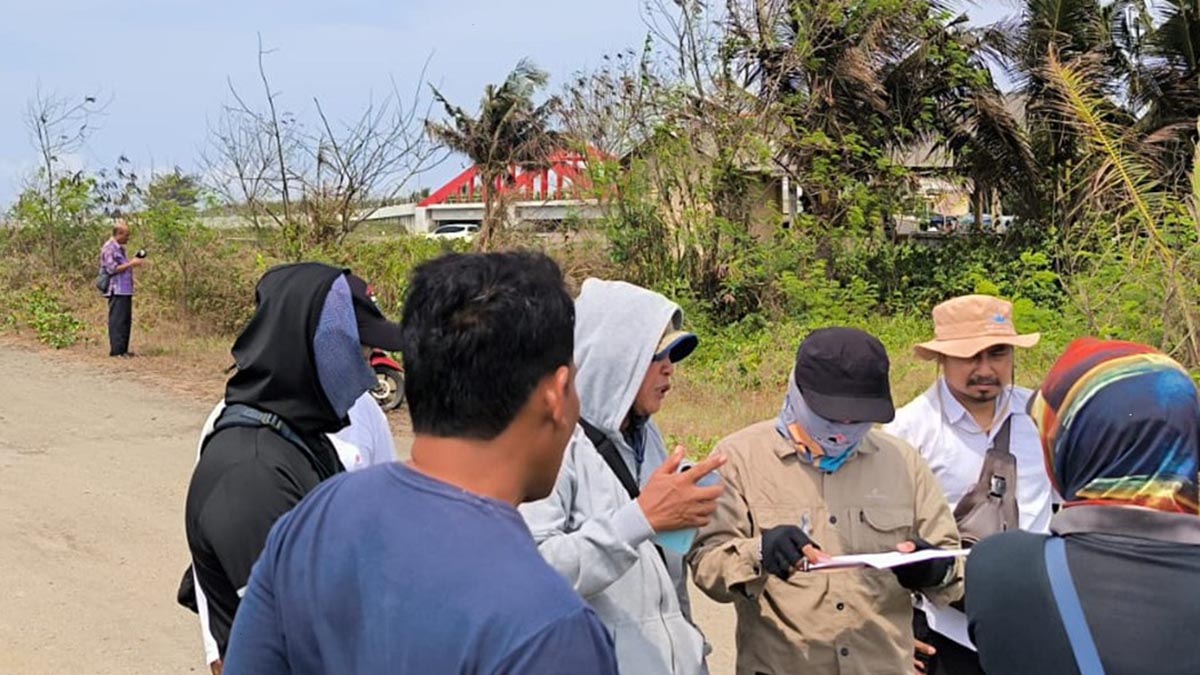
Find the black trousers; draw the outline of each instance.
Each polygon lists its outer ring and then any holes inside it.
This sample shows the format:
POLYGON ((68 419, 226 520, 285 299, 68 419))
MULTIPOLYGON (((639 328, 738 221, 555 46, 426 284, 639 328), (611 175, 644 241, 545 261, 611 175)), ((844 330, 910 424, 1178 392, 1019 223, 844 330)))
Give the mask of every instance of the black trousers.
POLYGON ((128 352, 132 320, 132 296, 126 295, 113 295, 108 298, 109 305, 108 318, 108 330, 110 345, 110 356, 118 356, 128 352))
POLYGON ((913 624, 914 637, 935 647, 936 653, 927 663, 926 671, 927 675, 984 675, 977 653, 969 648, 964 647, 956 642, 931 630, 928 625, 924 612, 918 609, 914 611, 913 624))

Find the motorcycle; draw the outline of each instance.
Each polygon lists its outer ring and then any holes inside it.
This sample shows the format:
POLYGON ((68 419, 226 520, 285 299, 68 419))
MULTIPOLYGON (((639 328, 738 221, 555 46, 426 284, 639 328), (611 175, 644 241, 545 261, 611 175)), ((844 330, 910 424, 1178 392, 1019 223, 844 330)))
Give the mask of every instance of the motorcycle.
MULTIPOLYGON (((384 411, 389 411, 397 408, 403 404, 405 396, 403 366, 382 349, 373 348, 369 357, 369 363, 376 376, 376 386, 371 391, 372 396, 384 411)), ((367 292, 372 302, 377 303, 374 286, 368 283, 367 292)))
POLYGON ((385 351, 373 348, 369 358, 369 362, 376 375, 376 386, 371 391, 372 396, 384 411, 389 411, 395 409, 402 405, 405 397, 403 367, 385 351))

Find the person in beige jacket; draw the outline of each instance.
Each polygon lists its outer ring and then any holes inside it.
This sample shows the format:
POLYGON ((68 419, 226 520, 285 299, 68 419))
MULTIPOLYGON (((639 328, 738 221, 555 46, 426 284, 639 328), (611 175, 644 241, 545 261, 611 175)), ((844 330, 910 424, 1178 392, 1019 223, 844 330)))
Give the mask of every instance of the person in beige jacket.
POLYGON ((876 338, 854 329, 832 328, 815 331, 801 345, 780 418, 754 424, 722 440, 715 449, 729 460, 720 470, 724 489, 712 522, 701 529, 688 559, 698 587, 715 601, 734 604, 737 612, 737 671, 739 675, 912 674, 914 642, 911 625, 914 592, 942 606, 962 597, 961 564, 949 557, 883 570, 860 568, 807 572, 804 565, 840 555, 959 547, 958 531, 939 485, 921 457, 908 444, 873 427, 894 417, 886 351, 876 338))

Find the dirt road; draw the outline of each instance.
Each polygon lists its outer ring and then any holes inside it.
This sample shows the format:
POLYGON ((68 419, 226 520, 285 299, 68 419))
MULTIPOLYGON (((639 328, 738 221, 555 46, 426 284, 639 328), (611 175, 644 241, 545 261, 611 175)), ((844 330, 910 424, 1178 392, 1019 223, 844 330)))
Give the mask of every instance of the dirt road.
POLYGON ((183 496, 195 454, 195 437, 209 406, 170 398, 144 385, 84 372, 80 363, 52 363, 36 353, 0 345, 0 673, 182 673, 205 670, 195 618, 174 603, 174 593, 188 558, 182 523, 183 496))
MULTIPOLYGON (((29 675, 205 672, 196 617, 174 603, 175 591, 188 557, 181 519, 184 495, 194 458, 197 433, 213 403, 169 392, 138 372, 136 362, 94 365, 0 342, 0 673, 29 675)), ((733 619, 729 607, 715 605, 693 590, 696 617, 716 647, 709 664, 714 675, 733 673, 733 619)), ((412 440, 400 429, 397 446, 405 454, 412 440)))

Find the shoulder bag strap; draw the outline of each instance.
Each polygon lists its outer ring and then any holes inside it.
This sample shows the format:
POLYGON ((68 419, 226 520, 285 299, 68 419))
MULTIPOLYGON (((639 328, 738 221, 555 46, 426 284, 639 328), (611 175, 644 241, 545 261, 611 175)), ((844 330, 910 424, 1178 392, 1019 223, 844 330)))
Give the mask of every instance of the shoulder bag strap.
MULTIPOLYGON (((1009 475, 1003 477, 1005 484, 1000 497, 1006 518, 1011 528, 1015 529, 1019 527, 1020 519, 1020 507, 1018 499, 1018 476, 1019 468, 1016 461, 1016 457, 1011 453, 1010 444, 1014 415, 1010 414, 1005 421, 994 440, 992 447, 989 452, 997 461, 992 471, 1002 470, 1009 475)), ((992 494, 996 494, 996 486, 993 486, 992 494)), ((995 482, 995 475, 990 481, 995 482)))
POLYGON ((581 418, 580 423, 586 435, 632 499, 637 499, 640 493, 640 489, 637 480, 632 474, 613 441, 602 431, 590 423, 581 418))
POLYGON ((953 513, 956 520, 960 520, 982 503, 986 502, 991 498, 1000 498, 1002 503, 1007 499, 1009 504, 1007 517, 1012 521, 1014 529, 1019 521, 1019 507, 1016 501, 1016 477, 1015 458, 1010 451, 1011 426, 1012 416, 1010 415, 1003 424, 985 455, 975 486, 960 499, 953 513), (997 470, 1001 470, 1003 475, 997 476, 997 470), (1010 471, 1005 471, 1005 467, 1011 467, 1010 471))
POLYGON ((1003 423, 993 442, 991 449, 1002 454, 1010 454, 1011 426, 1013 416, 1010 414, 1003 423))
MULTIPOLYGON (((579 422, 588 438, 632 499, 636 500, 640 494, 639 484, 632 474, 613 441, 601 430, 580 417, 579 422)), ((665 566, 667 561, 665 553, 661 546, 655 543, 655 547, 665 566)))
POLYGON ((1080 675, 1104 675, 1104 670, 1077 593, 1069 568, 1065 551, 1065 538, 1052 536, 1046 539, 1044 547, 1044 559, 1052 594, 1067 635, 1080 675))

